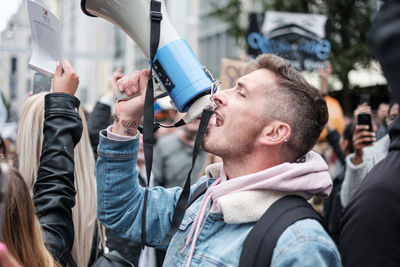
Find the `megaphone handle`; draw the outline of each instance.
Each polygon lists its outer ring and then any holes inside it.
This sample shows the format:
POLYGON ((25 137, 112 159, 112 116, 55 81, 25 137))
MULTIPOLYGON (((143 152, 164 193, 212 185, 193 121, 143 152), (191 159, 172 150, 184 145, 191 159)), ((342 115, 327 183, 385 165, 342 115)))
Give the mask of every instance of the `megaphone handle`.
POLYGON ((137 96, 141 95, 141 92, 140 87, 138 92, 130 96, 129 96, 123 92, 120 92, 116 86, 114 89, 114 98, 117 102, 123 100, 128 100, 137 96))

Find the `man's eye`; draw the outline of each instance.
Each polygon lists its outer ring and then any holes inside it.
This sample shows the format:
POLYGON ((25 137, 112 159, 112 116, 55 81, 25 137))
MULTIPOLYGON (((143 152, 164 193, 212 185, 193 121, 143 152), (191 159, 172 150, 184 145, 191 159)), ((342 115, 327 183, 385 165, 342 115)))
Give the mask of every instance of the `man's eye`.
POLYGON ((242 90, 238 90, 237 93, 239 96, 244 97, 245 97, 245 96, 242 90))

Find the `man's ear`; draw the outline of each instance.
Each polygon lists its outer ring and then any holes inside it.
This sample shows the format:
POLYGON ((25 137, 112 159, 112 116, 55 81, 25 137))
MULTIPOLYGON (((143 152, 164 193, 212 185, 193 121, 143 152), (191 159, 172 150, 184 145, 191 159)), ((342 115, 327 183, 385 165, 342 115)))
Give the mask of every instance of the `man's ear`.
POLYGON ((288 141, 291 135, 291 126, 288 124, 281 121, 275 120, 263 128, 261 138, 260 140, 262 144, 269 145, 278 145, 284 143, 288 141))

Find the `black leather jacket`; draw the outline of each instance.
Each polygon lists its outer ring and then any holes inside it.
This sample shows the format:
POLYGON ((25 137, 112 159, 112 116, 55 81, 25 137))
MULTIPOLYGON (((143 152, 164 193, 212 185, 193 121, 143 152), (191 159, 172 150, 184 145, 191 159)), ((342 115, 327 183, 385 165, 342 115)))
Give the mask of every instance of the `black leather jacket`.
POLYGON ((87 116, 87 121, 89 136, 92 148, 94 155, 97 160, 97 147, 99 143, 99 132, 107 127, 112 124, 113 120, 111 114, 111 107, 98 101, 95 105, 92 112, 87 116))
POLYGON ((44 136, 38 176, 33 188, 36 213, 43 229, 46 244, 54 258, 64 267, 68 262, 72 263, 71 250, 73 245, 74 235, 74 230, 72 218, 72 209, 75 204, 75 198, 76 192, 74 182, 74 148, 81 138, 82 130, 82 123, 78 113, 79 101, 76 97, 62 93, 51 93, 45 96, 45 117, 43 130, 44 136))

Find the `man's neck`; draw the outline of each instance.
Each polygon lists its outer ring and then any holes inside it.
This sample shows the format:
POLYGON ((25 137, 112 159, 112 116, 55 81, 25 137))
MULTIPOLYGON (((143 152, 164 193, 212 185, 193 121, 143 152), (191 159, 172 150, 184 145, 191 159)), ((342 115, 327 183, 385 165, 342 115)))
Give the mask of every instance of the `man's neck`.
POLYGON ((223 159, 223 164, 225 173, 228 179, 232 179, 254 173, 273 167, 282 163, 281 161, 274 160, 279 157, 274 157, 268 156, 270 157, 263 157, 252 155, 254 156, 250 156, 241 158, 231 158, 223 159))

